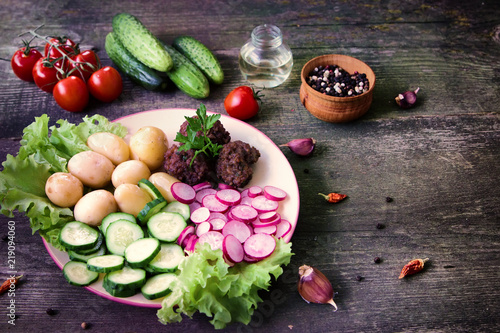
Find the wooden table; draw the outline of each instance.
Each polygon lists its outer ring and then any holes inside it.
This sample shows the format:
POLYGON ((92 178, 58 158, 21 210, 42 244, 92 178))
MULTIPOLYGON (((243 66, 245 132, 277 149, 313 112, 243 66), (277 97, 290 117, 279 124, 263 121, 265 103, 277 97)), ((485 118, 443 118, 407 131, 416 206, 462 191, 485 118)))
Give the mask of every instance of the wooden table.
MULTIPOLYGON (((223 86, 213 87, 210 96, 202 101, 209 110, 225 114, 223 99, 235 87, 245 84, 237 65, 238 51, 258 24, 273 23, 280 27, 294 54, 293 74, 282 86, 266 90, 259 116, 247 121, 279 145, 295 138, 313 137, 319 141, 312 157, 300 158, 283 148, 296 176, 300 191, 301 207, 297 228, 292 238, 294 257, 274 284, 248 326, 235 324, 224 330, 230 332, 489 332, 500 331, 500 180, 500 89, 500 3, 496 1, 322 1, 131 1, 127 0, 105 4, 101 1, 29 1, 4 1, 1 5, 0 57, 8 59, 20 45, 18 34, 43 24, 46 34, 65 34, 80 41, 83 48, 94 48, 105 65, 112 65, 104 49, 104 38, 111 29, 111 18, 120 11, 134 14, 165 43, 182 34, 194 36, 211 48, 221 62, 226 76, 223 86), (373 105, 363 118, 346 124, 327 123, 313 117, 301 104, 299 94, 301 68, 310 58, 328 53, 348 54, 370 64, 377 77, 373 105), (337 312, 327 305, 306 304, 296 291, 298 266, 304 264, 314 265, 329 278, 336 292, 337 312), (393 100, 398 93, 420 87, 416 108, 401 111, 393 100), (423 272, 399 281, 399 272, 410 259, 430 257, 423 272), (317 192, 347 193, 349 199, 334 205, 324 201, 317 192)), ((167 327, 158 322, 155 310, 124 305, 100 297, 84 289, 69 285, 47 252, 39 235, 32 235, 27 218, 19 214, 14 217, 0 216, 0 236, 8 235, 8 221, 15 221, 16 271, 25 275, 15 294, 15 326, 8 324, 7 309, 13 297, 0 295, 0 332, 77 332, 84 321, 96 332, 213 331, 205 316, 199 314, 167 327), (47 315, 49 308, 56 314, 47 315)), ((163 93, 147 91, 125 78, 122 96, 111 104, 92 102, 83 113, 71 113, 61 110, 50 95, 15 77, 7 61, 0 62, 0 160, 17 153, 22 130, 38 116, 48 114, 53 122, 61 117, 79 123, 84 115, 101 114, 111 119, 151 109, 170 108, 196 108, 201 103, 172 88, 163 93)), ((0 242, 0 277, 7 278, 7 241, 0 242)))

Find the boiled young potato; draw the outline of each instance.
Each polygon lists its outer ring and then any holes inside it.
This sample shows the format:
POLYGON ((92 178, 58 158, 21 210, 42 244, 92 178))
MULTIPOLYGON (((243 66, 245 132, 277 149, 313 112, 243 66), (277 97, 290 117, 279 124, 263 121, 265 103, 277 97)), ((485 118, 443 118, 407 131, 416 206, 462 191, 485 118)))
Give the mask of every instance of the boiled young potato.
POLYGON ((110 183, 112 174, 115 167, 111 161, 108 158, 101 154, 93 151, 85 151, 75 154, 68 162, 67 168, 69 172, 80 180, 84 185, 94 189, 103 188, 110 183))
POLYGON ((112 174, 112 183, 115 188, 122 184, 128 183, 131 184, 137 184, 142 179, 148 179, 151 174, 150 170, 147 165, 143 162, 138 160, 128 160, 116 166, 112 174))
POLYGON ((109 214, 117 211, 118 207, 115 198, 111 192, 103 189, 99 189, 90 192, 83 196, 76 204, 74 208, 74 217, 76 221, 82 222, 92 226, 99 226, 101 223, 103 218, 109 214))
POLYGON ((72 207, 82 198, 83 194, 83 184, 78 178, 73 175, 69 173, 60 172, 56 172, 49 177, 45 185, 45 192, 50 201, 56 205, 62 207, 72 207))
POLYGON ((168 141, 164 132, 159 128, 151 126, 146 126, 139 129, 136 133, 132 135, 129 142, 131 158, 137 160, 143 161, 148 166, 151 171, 158 169, 162 164, 164 159, 164 155, 168 147, 168 141))
POLYGON ((125 184, 127 183, 119 185, 115 190, 114 195, 117 204, 120 211, 131 214, 137 217, 139 213, 152 199, 150 195, 145 190, 134 184, 125 184))
POLYGON ((171 202, 177 200, 173 196, 171 192, 171 185, 176 182, 180 182, 178 179, 165 172, 156 172, 149 177, 149 181, 158 189, 167 202, 171 202))
POLYGON ((129 147, 125 141, 120 137, 112 133, 106 132, 99 132, 91 135, 87 140, 87 146, 92 150, 106 156, 115 166, 123 162, 128 160, 130 156, 130 151, 129 147))

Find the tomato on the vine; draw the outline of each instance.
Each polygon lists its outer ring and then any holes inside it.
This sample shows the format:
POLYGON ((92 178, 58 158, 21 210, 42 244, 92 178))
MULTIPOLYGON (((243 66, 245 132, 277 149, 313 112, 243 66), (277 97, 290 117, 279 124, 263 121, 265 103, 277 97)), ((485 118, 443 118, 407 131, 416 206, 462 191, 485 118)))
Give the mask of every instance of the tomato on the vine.
POLYGON ((42 57, 41 53, 36 49, 27 45, 21 48, 16 51, 11 59, 11 66, 15 74, 22 80, 32 82, 34 81, 33 76, 33 68, 38 60, 42 57))
POLYGON ((95 52, 91 50, 86 50, 70 58, 75 61, 70 64, 70 70, 69 68, 70 75, 73 75, 81 77, 86 81, 89 79, 92 74, 101 68, 100 60, 95 52))
POLYGON ((70 76, 59 81, 55 86, 53 90, 53 95, 55 100, 60 107, 68 111, 73 112, 79 112, 83 110, 87 105, 89 101, 89 93, 87 87, 85 83, 81 78, 74 76, 70 76))
POLYGON ((51 93, 54 87, 62 77, 60 60, 57 62, 51 62, 44 58, 40 58, 34 65, 32 73, 34 81, 37 86, 44 91, 51 93))
POLYGON ((251 118, 255 116, 258 112, 260 107, 259 102, 260 100, 259 91, 256 92, 251 88, 247 86, 241 86, 236 88, 228 94, 224 101, 224 106, 228 114, 233 117, 242 120, 246 120, 251 118))
POLYGON ((63 53, 66 55, 75 55, 79 53, 79 46, 74 41, 69 38, 65 37, 55 37, 50 39, 48 43, 46 43, 44 51, 45 56, 54 59, 62 57, 63 53))
POLYGON ((95 98, 103 102, 110 102, 114 100, 119 97, 121 93, 123 88, 123 84, 121 76, 119 72, 115 68, 108 66, 106 66, 93 73, 89 79, 87 83, 89 91, 95 98))

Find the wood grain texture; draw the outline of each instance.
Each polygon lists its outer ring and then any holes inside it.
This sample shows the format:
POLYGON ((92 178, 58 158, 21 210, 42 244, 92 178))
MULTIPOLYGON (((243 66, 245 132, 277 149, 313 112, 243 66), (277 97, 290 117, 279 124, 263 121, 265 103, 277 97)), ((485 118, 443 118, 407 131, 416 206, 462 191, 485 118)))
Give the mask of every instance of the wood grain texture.
MULTIPOLYGON (((257 128, 279 145, 299 137, 314 137, 318 142, 313 155, 304 159, 282 148, 295 173, 299 187, 301 204, 298 226, 292 239, 294 256, 281 277, 262 296, 263 300, 249 325, 233 324, 223 332, 500 332, 500 176, 500 88, 500 44, 498 40, 500 3, 492 0, 467 2, 439 1, 262 1, 231 0, 209 1, 116 1, 103 6, 101 1, 4 1, 0 5, 0 57, 8 59, 20 44, 19 33, 44 24, 43 32, 69 35, 81 41, 82 48, 94 48, 105 65, 112 65, 104 50, 104 38, 111 28, 111 18, 122 10, 135 15, 162 40, 168 43, 181 33, 195 36, 215 52, 225 72, 225 84, 212 87, 210 97, 199 102, 171 87, 161 92, 146 91, 124 77, 124 90, 118 101, 108 104, 93 101, 83 113, 69 113, 60 109, 51 96, 14 76, 7 61, 0 61, 0 162, 18 151, 22 130, 38 116, 48 113, 52 123, 61 118, 78 123, 84 115, 101 114, 113 119, 151 109, 168 108, 197 108, 202 101, 209 110, 225 114, 223 99, 235 87, 245 84, 237 67, 238 52, 254 27, 265 22, 279 25, 294 55, 294 67, 290 78, 278 88, 265 90, 261 112, 247 123, 257 128), (372 107, 360 120, 344 124, 330 124, 316 119, 302 106, 299 97, 301 67, 311 58, 328 53, 347 54, 366 62, 378 76, 372 107), (330 306, 305 303, 296 291, 298 267, 303 264, 314 265, 332 281, 339 310, 335 313, 330 306), (393 99, 400 92, 420 87, 416 108, 401 111, 393 99), (409 259, 430 257, 422 273, 400 280, 397 276, 409 259), (328 204, 317 193, 340 192, 349 196, 340 204, 328 204)), ((70 286, 49 256, 40 237, 31 233, 28 220, 18 213, 13 217, 0 216, 0 236, 6 235, 8 221, 16 221, 16 267, 25 276, 16 292, 16 326, 8 325, 6 315, 9 297, 0 295, 0 332, 79 332, 82 321, 90 324, 90 332, 215 332, 203 314, 166 327, 157 321, 156 310, 129 306, 103 299, 84 289, 70 286), (45 312, 49 307, 57 311, 52 317, 45 312)), ((0 240, 0 278, 6 276, 8 243, 0 240)))

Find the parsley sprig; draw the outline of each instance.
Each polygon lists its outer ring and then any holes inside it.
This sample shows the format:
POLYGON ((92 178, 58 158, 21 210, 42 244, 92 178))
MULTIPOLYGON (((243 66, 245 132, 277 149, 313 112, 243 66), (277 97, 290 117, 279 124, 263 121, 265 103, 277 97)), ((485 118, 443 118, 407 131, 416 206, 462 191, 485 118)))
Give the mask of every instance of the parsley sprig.
POLYGON ((186 129, 187 136, 183 135, 179 131, 176 136, 175 141, 183 143, 178 149, 180 151, 186 151, 190 149, 195 149, 195 154, 190 163, 191 166, 197 155, 204 152, 208 157, 212 158, 218 155, 222 145, 212 142, 208 137, 208 133, 215 123, 220 118, 221 114, 215 114, 207 116, 205 105, 201 103, 196 112, 197 117, 184 117, 188 121, 188 125, 186 129), (202 134, 198 136, 197 133, 201 131, 202 134))

